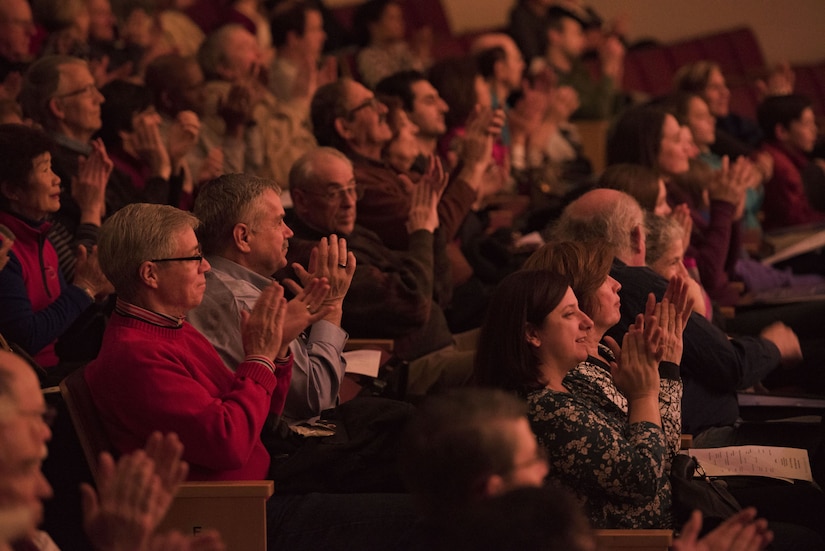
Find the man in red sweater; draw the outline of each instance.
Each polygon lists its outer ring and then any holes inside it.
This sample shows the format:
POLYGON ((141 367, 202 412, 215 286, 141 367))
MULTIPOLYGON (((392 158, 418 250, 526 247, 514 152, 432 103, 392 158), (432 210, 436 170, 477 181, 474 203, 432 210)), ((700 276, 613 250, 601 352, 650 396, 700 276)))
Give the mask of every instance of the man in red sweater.
POLYGON ((205 288, 205 273, 211 266, 203 259, 194 230, 198 222, 194 216, 169 206, 132 204, 110 217, 100 233, 101 267, 116 287, 119 301, 105 333, 100 354, 86 369, 86 378, 105 427, 115 446, 123 453, 141 447, 152 431, 177 432, 184 444, 185 458, 191 465, 190 480, 259 480, 267 477, 270 456, 258 437, 269 413, 281 414, 291 375, 292 357, 275 358, 280 347, 285 306, 282 288, 276 283, 265 290, 242 329, 246 357, 234 374, 227 370, 212 345, 183 319, 187 312, 201 302, 205 288))

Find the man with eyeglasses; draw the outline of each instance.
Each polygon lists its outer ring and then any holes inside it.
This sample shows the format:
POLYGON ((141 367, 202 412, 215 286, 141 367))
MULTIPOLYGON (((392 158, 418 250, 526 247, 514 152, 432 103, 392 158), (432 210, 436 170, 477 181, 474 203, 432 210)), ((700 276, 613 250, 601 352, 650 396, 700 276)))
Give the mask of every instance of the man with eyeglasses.
POLYGON ((438 222, 437 205, 440 189, 433 189, 433 182, 425 179, 413 188, 409 215, 405 218, 409 244, 405 251, 391 250, 378 234, 356 223, 356 201, 362 193, 354 177, 352 162, 344 154, 333 148, 321 147, 297 160, 290 172, 290 187, 296 219, 290 224, 295 234, 288 252, 288 260, 302 265, 310 261, 312 250, 320 239, 330 234, 346 239, 348 247, 358 260, 350 287, 344 299, 342 327, 354 338, 391 338, 395 340, 394 354, 411 363, 407 391, 414 395, 422 395, 435 388, 459 386, 469 381, 475 344, 473 336, 451 334, 442 309, 433 297, 436 274, 433 243, 438 222))
POLYGON ((74 270, 76 245, 80 243, 90 248, 96 241, 100 225, 105 214, 105 192, 113 166, 101 141, 91 139, 101 127, 101 105, 105 99, 96 87, 94 79, 85 60, 67 56, 47 56, 35 62, 26 73, 21 94, 21 102, 25 115, 43 127, 57 144, 52 153, 52 168, 61 180, 61 207, 54 219, 55 223, 49 236, 58 252, 60 268, 67 280, 71 280, 74 270))
MULTIPOLYGON (((211 342, 228 368, 232 370, 244 359, 241 323, 244 312, 251 311, 264 288, 271 284, 273 274, 287 265, 286 253, 292 232, 284 220, 285 213, 279 197, 281 188, 273 181, 242 174, 228 174, 208 182, 201 187, 195 204, 194 213, 201 222, 197 233, 212 270, 206 274, 206 289, 203 302, 188 314, 188 321, 211 342)), ((341 328, 342 305, 355 269, 355 257, 347 251, 346 241, 333 235, 316 242, 315 253, 316 261, 311 274, 299 268, 301 288, 289 283, 296 294, 290 302, 279 357, 293 356, 292 378, 283 413, 284 420, 293 423, 316 417, 323 411, 336 406, 339 388, 346 369, 346 362, 342 354, 348 335, 341 328)))
MULTIPOLYGON (((392 132, 386 121, 388 108, 377 100, 372 92, 354 80, 345 78, 318 88, 311 103, 310 114, 314 133, 319 145, 333 147, 343 152, 353 163, 356 181, 365 188, 363 197, 359 202, 360 225, 380 234, 385 244, 393 250, 407 250, 408 238, 405 226, 410 207, 409 179, 396 173, 382 158, 382 151, 392 138, 392 132)), ((476 156, 475 162, 469 163, 450 181, 438 205, 439 230, 447 243, 453 240, 462 222, 477 198, 489 159, 489 153, 476 156)), ((485 135, 486 143, 480 149, 492 147, 492 135, 485 135)))

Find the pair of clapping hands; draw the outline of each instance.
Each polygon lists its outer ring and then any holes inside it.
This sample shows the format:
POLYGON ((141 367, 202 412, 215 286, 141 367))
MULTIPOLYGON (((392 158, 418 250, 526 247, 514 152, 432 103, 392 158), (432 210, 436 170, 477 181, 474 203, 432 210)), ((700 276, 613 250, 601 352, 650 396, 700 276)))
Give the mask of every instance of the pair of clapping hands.
POLYGON ((287 357, 289 343, 298 337, 305 328, 322 319, 340 322, 342 303, 351 283, 356 267, 356 260, 353 252, 348 252, 346 240, 333 234, 321 240, 311 253, 308 270, 297 264, 292 265, 300 284, 288 279, 283 282, 295 296, 288 303, 284 297, 284 287, 276 281, 264 289, 250 313, 242 312, 242 334, 244 350, 247 355, 262 355, 270 358, 287 357))
POLYGON ((621 349, 613 338, 605 337, 605 342, 611 349, 617 359, 611 370, 615 384, 630 401, 636 397, 649 396, 658 396, 659 390, 658 364, 662 361, 667 361, 677 365, 681 362, 683 347, 682 334, 692 311, 693 299, 689 294, 688 282, 679 276, 675 276, 670 281, 661 302, 657 302, 653 293, 649 294, 645 312, 638 315, 635 322, 624 336, 621 349))
POLYGON ((99 459, 98 491, 87 484, 80 486, 85 530, 95 548, 99 551, 223 551, 225 547, 218 533, 212 529, 195 536, 186 536, 177 532, 156 535, 155 531, 167 512, 181 483, 185 480, 188 473, 188 464, 182 460, 183 446, 175 433, 164 435, 156 431, 150 436, 145 448, 123 456, 116 463, 109 453, 103 452, 99 459))

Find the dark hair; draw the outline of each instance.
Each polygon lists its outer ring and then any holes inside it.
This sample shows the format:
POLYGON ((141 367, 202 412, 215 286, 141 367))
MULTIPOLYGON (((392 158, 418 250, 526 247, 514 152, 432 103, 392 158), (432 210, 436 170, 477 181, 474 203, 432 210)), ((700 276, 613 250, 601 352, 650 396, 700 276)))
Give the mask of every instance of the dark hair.
MULTIPOLYGON (((29 177, 34 167, 33 162, 37 157, 47 152, 51 153, 53 148, 52 139, 43 131, 19 124, 1 124, 0 129, 0 172, 0 184, 5 184, 17 189, 22 189, 28 186, 29 177)), ((0 208, 7 209, 10 201, 0 192, 0 208)))
POLYGON ((645 211, 655 211, 659 193, 659 174, 653 169, 639 164, 627 163, 620 163, 607 167, 598 180, 597 187, 619 190, 632 196, 645 211))
POLYGON ((481 75, 476 60, 469 57, 442 59, 429 69, 429 80, 449 107, 449 111, 445 115, 445 122, 448 129, 463 126, 479 101, 475 87, 475 79, 477 75, 481 75))
POLYGON ((306 13, 309 11, 320 11, 316 4, 310 1, 294 0, 288 0, 275 7, 271 13, 270 18, 270 26, 272 37, 273 45, 279 48, 286 44, 288 33, 292 32, 299 37, 304 36, 306 25, 306 13))
POLYGON ((790 128, 791 123, 800 119, 804 110, 812 107, 812 103, 810 99, 805 96, 797 94, 777 96, 769 96, 761 103, 757 109, 757 118, 760 127, 767 140, 776 140, 776 125, 779 125, 786 129, 790 128))
POLYGON ((510 274, 501 281, 492 295, 485 320, 480 331, 475 362, 475 380, 482 386, 499 388, 524 393, 542 385, 542 376, 534 350, 527 342, 525 335, 528 323, 538 328, 544 323, 546 316, 559 305, 569 285, 568 278, 546 270, 524 270, 510 274))
POLYGON ((595 538, 581 505, 568 490, 556 487, 526 487, 515 489, 487 500, 468 510, 458 519, 448 532, 445 549, 472 549, 476 551, 581 551, 594 548, 595 538))
POLYGON ((341 137, 335 127, 335 120, 340 117, 347 117, 345 98, 346 87, 349 82, 355 82, 348 78, 342 78, 336 81, 326 84, 318 88, 312 98, 310 109, 310 118, 314 135, 319 146, 333 147, 340 150, 344 150, 348 148, 346 141, 341 137))
POLYGON ((689 64, 685 65, 678 69, 674 77, 674 89, 678 91, 694 93, 703 96, 712 72, 717 71, 721 72, 721 67, 715 62, 706 60, 702 60, 689 64))
POLYGON ((169 112, 170 107, 176 102, 171 98, 178 98, 181 92, 181 86, 180 76, 190 64, 200 67, 194 56, 186 57, 176 54, 166 54, 155 59, 147 66, 144 79, 145 85, 150 91, 152 95, 152 100, 157 109, 174 116, 178 112, 169 112))
POLYGON ((692 92, 679 91, 663 98, 655 104, 656 106, 664 110, 675 117, 681 126, 687 126, 691 100, 697 98, 704 102, 706 101, 700 93, 692 92))
POLYGON ((101 91, 106 101, 101 104, 101 119, 102 125, 98 135, 108 147, 123 145, 119 131, 133 131, 133 116, 153 106, 153 99, 151 91, 147 87, 122 80, 115 80, 105 85, 101 91))
POLYGON ((547 11, 545 17, 544 17, 545 29, 551 29, 557 31, 563 31, 563 21, 567 18, 579 23, 584 28, 588 26, 588 22, 572 11, 560 6, 551 6, 547 11))
POLYGON ((688 172, 673 175, 669 180, 669 188, 671 191, 671 199, 676 200, 678 204, 683 201, 678 199, 680 193, 685 194, 693 204, 699 207, 703 205, 704 197, 704 192, 708 187, 713 177, 713 170, 708 164, 701 160, 697 159, 690 159, 688 172))
POLYGON ((656 168, 658 164, 658 155, 660 151, 663 127, 668 112, 658 107, 640 106, 628 110, 621 116, 608 136, 607 149, 607 164, 628 163, 640 164, 652 168, 656 168))
POLYGON ((401 100, 404 110, 410 112, 413 110, 414 96, 412 89, 413 84, 427 79, 424 74, 417 70, 403 70, 395 73, 382 79, 374 88, 376 95, 396 97, 401 100))
POLYGON ((579 301, 580 309, 591 318, 596 313, 597 305, 595 294, 609 275, 613 259, 612 251, 607 244, 600 242, 559 241, 546 243, 532 254, 524 264, 524 270, 545 270, 559 274, 568 278, 570 285, 579 301))
POLYGON ((525 404, 512 394, 492 389, 459 389, 444 395, 427 399, 413 416, 404 433, 399 454, 401 473, 408 488, 428 516, 443 519, 473 504, 484 497, 484 484, 491 475, 506 475, 513 470, 516 445, 512 436, 501 423, 526 418, 527 409, 525 404))
POLYGON ((372 39, 369 27, 381 19, 387 6, 391 4, 395 4, 400 5, 398 0, 369 0, 359 5, 353 16, 353 33, 359 47, 365 47, 369 45, 372 39))
POLYGON ((495 72, 495 65, 500 62, 506 61, 507 55, 503 47, 499 46, 494 46, 494 47, 483 50, 476 54, 476 58, 478 69, 481 75, 487 80, 493 77, 495 72))

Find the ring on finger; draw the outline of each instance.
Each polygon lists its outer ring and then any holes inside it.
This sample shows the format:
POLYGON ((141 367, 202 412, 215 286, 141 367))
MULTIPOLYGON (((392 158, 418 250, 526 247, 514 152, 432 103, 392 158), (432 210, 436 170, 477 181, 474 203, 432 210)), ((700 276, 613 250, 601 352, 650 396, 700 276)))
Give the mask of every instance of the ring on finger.
POLYGON ((338 266, 340 268, 344 269, 348 266, 345 264, 339 263, 338 266))

